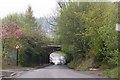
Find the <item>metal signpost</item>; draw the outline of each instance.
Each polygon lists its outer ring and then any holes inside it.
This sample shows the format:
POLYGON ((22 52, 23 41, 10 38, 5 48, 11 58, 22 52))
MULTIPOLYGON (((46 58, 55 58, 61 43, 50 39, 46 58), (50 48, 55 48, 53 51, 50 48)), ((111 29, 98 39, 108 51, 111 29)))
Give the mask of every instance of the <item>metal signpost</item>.
POLYGON ((16 60, 17 60, 16 64, 18 67, 18 57, 19 45, 16 45, 17 56, 16 60))

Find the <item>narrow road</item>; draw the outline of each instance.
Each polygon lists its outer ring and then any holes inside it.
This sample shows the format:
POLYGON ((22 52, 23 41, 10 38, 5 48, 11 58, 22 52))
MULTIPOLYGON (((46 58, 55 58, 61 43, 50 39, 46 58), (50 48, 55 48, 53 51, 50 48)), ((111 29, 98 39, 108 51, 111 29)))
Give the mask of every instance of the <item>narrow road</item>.
POLYGON ((89 74, 82 72, 80 72, 70 69, 63 65, 52 65, 44 68, 33 70, 27 71, 29 72, 23 73, 23 74, 18 76, 17 78, 104 78, 100 76, 94 76, 96 75, 89 74))

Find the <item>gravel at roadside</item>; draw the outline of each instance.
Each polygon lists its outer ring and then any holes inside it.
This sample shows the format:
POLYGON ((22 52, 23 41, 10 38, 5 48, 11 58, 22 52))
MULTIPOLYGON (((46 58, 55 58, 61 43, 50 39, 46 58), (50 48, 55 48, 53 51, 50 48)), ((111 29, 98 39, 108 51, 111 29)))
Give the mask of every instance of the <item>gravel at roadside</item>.
POLYGON ((48 66, 50 64, 43 64, 45 65, 40 65, 33 68, 29 67, 23 67, 15 69, 10 69, 4 70, 0 70, 0 77, 1 77, 5 78, 3 77, 8 78, 14 78, 28 71, 41 68, 48 66))
POLYGON ((31 70, 35 69, 34 68, 24 67, 25 68, 14 69, 4 70, 0 70, 0 77, 14 77, 23 73, 24 72, 31 70))

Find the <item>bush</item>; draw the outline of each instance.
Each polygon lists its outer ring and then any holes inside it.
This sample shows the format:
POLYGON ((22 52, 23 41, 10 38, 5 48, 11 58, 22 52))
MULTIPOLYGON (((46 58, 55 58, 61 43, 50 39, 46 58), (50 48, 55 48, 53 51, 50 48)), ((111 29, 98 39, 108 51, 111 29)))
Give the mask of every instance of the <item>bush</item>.
POLYGON ((120 73, 118 76, 118 69, 119 71, 118 67, 115 68, 109 71, 104 71, 102 74, 102 75, 113 78, 117 78, 120 77, 120 73))
POLYGON ((75 63, 76 62, 72 61, 66 65, 68 66, 68 67, 72 69, 76 68, 75 67, 75 63))
POLYGON ((116 51, 111 51, 110 53, 111 57, 109 57, 108 64, 113 67, 118 65, 118 50, 114 50, 116 51))
POLYGON ((107 64, 103 64, 98 67, 101 69, 110 69, 108 68, 112 67, 107 64))
POLYGON ((32 33, 32 35, 24 35, 21 40, 21 41, 23 45, 22 49, 21 50, 19 58, 21 60, 19 61, 20 65, 25 66, 33 66, 45 63, 44 57, 45 58, 47 54, 48 53, 45 53, 46 48, 46 44, 43 44, 43 42, 42 37, 35 33, 32 33))

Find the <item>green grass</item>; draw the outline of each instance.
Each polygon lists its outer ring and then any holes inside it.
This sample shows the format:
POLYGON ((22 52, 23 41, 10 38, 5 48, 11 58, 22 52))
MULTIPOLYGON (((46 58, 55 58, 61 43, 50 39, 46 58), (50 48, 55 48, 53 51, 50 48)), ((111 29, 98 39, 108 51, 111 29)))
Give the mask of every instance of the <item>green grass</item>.
POLYGON ((66 65, 70 68, 73 69, 75 68, 75 61, 76 60, 72 61, 66 65))
POLYGON ((115 68, 109 71, 104 71, 103 70, 102 75, 113 78, 117 78, 120 77, 120 73, 118 77, 118 68, 119 67, 115 68))

